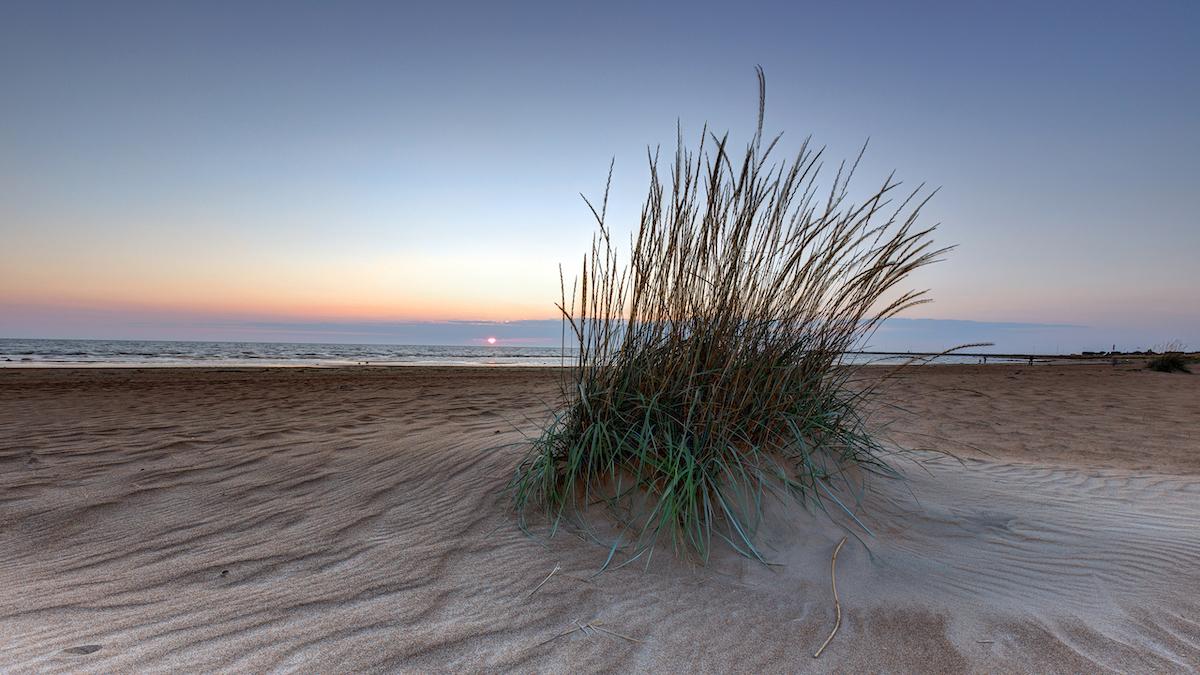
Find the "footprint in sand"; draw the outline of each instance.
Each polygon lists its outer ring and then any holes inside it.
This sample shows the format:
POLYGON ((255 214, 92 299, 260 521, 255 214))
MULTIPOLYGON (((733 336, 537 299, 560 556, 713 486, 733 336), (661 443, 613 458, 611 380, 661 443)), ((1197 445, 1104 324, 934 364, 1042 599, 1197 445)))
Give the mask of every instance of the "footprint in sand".
POLYGON ((71 647, 63 650, 66 653, 71 654, 84 655, 93 653, 101 649, 101 645, 96 645, 83 645, 71 647))

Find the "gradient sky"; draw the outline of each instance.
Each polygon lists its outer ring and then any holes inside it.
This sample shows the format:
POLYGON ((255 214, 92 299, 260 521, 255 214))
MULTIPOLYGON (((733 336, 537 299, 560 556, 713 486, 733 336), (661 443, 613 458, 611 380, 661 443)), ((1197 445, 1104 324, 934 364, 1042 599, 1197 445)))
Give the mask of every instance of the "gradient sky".
MULTIPOLYGON (((0 337, 304 339, 359 341, 360 328, 448 321, 520 321, 553 318, 560 261, 572 271, 591 238, 591 222, 578 193, 599 194, 612 158, 616 160, 611 214, 618 229, 634 223, 644 193, 646 145, 673 143, 676 117, 693 136, 704 122, 744 135, 754 120, 756 63, 768 73, 768 130, 784 132, 789 153, 809 133, 835 157, 851 155, 870 136, 860 187, 870 187, 894 167, 903 180, 943 186, 926 216, 943 223, 938 242, 960 245, 950 259, 913 279, 937 300, 908 316, 1072 330, 1061 350, 1148 346, 1178 339, 1200 348, 1200 230, 1194 202, 1200 163, 1200 2, 1185 2, 833 3, 782 2, 761 4, 573 3, 238 3, 6 2, 0 5, 0 337)), ((468 343, 484 337, 481 324, 440 324, 468 343)), ((951 322, 943 322, 947 347, 965 334, 951 322)))

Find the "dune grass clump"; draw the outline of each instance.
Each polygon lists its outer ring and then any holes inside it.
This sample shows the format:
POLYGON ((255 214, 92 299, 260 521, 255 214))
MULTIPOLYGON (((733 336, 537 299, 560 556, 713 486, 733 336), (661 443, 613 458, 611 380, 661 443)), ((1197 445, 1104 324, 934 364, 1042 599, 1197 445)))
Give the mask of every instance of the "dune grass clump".
POLYGON ((932 246, 933 228, 916 225, 922 207, 931 195, 921 187, 902 193, 891 176, 862 201, 851 203, 848 190, 858 162, 840 164, 829 186, 820 187, 823 151, 805 140, 795 155, 777 160, 779 139, 762 137, 765 90, 761 73, 757 132, 736 156, 727 138, 704 130, 695 151, 685 146, 681 132, 664 187, 657 152, 649 153, 649 191, 625 260, 606 221, 608 190, 599 206, 587 202, 599 227, 572 292, 563 287, 564 348, 576 352, 577 366, 565 369, 561 406, 518 465, 510 486, 522 528, 528 511, 541 511, 556 528, 565 518, 587 526, 589 513, 606 510, 617 532, 613 546, 632 546, 638 556, 668 537, 678 551, 707 558, 715 539, 746 555, 764 560, 755 538, 767 499, 781 497, 836 508, 853 517, 844 491, 866 472, 896 475, 866 424, 863 407, 874 388, 854 380, 857 367, 844 362, 844 353, 864 343, 883 320, 924 301, 925 291, 896 291, 907 276, 949 250, 932 246))
POLYGON ((1188 365, 1188 360, 1185 354, 1185 347, 1180 343, 1171 343, 1164 347, 1161 353, 1148 361, 1146 367, 1151 370, 1158 372, 1171 373, 1175 372, 1190 373, 1191 371, 1188 365))

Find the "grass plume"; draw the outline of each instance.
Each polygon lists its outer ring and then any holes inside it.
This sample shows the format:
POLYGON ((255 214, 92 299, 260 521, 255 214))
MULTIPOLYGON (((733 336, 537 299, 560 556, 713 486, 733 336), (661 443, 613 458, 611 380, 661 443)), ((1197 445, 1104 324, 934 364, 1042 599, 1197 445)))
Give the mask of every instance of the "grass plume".
POLYGON ((863 404, 874 388, 853 382, 856 368, 843 362, 844 352, 865 344, 883 320, 926 300, 924 291, 897 290, 908 274, 939 259, 948 249, 932 245, 933 226, 918 225, 919 213, 933 193, 920 186, 906 191, 890 176, 860 203, 847 196, 859 160, 838 165, 829 185, 822 187, 824 151, 805 140, 794 156, 779 158, 779 137, 764 138, 765 83, 760 69, 758 125, 743 151, 733 151, 728 136, 703 131, 694 151, 685 144, 681 130, 665 183, 658 151, 648 152, 649 191, 627 253, 615 241, 607 219, 608 187, 600 203, 588 202, 598 228, 575 285, 561 294, 565 349, 577 353, 577 367, 565 369, 561 406, 522 459, 509 485, 522 527, 530 510, 543 512, 555 526, 598 504, 606 506, 619 529, 618 540, 645 552, 667 537, 678 551, 707 557, 714 541, 723 541, 745 555, 764 560, 755 540, 765 500, 778 496, 852 512, 837 495, 865 471, 893 475, 882 446, 867 429, 863 404))
POLYGON ((1175 372, 1190 373, 1191 371, 1188 365, 1188 360, 1185 355, 1186 347, 1180 342, 1172 342, 1162 348, 1162 353, 1150 359, 1146 365, 1148 369, 1159 372, 1170 373, 1175 372))

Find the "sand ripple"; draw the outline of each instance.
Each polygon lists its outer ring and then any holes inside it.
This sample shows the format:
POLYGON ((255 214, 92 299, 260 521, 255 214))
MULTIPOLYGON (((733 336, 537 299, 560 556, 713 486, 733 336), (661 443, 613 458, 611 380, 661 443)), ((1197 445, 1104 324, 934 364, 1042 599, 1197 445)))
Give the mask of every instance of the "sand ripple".
MULTIPOLYGON (((832 624, 827 557, 843 532, 824 518, 795 513, 794 524, 765 533, 777 567, 763 567, 726 554, 702 570, 659 554, 647 570, 638 564, 593 577, 606 552, 568 533, 545 542, 516 531, 497 494, 513 463, 515 450, 495 446, 516 441, 554 385, 547 373, 516 371, 252 371, 3 373, 0 384, 0 667, 7 672, 245 671, 270 669, 316 671, 540 670, 931 671, 1193 671, 1200 666, 1200 477, 1173 464, 1160 471, 1035 464, 997 433, 990 459, 970 459, 963 465, 926 456, 928 473, 909 467, 909 485, 875 481, 864 502, 878 537, 848 544, 838 559, 845 618, 842 630, 819 661, 810 657, 832 624), (581 631, 557 638, 578 623, 593 622, 643 642, 581 631), (562 569, 535 594, 528 594, 558 563, 562 569)), ((1060 423, 1059 442, 1095 437, 1104 419, 1060 423)), ((986 398, 973 407, 942 412, 947 426, 988 418, 986 398)), ((905 395, 920 403, 919 381, 905 395)))

